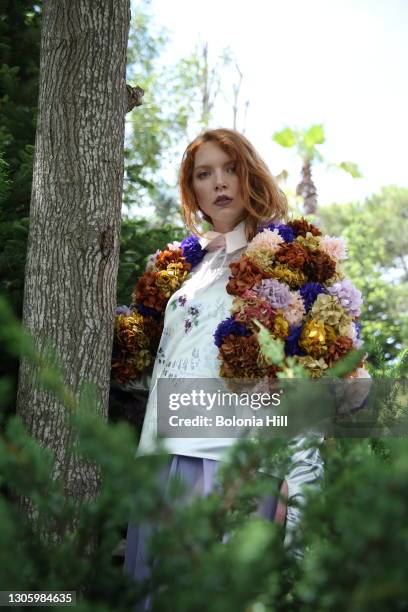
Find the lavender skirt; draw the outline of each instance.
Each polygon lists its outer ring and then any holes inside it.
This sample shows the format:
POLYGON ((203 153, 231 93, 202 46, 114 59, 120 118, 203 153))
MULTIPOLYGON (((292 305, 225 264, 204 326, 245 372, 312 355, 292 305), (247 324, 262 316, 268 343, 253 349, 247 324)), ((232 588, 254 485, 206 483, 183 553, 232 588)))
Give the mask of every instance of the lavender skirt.
MULTIPOLYGON (((170 478, 177 475, 184 483, 186 487, 186 493, 182 502, 187 504, 196 497, 207 495, 215 489, 217 485, 216 475, 220 462, 216 460, 179 455, 171 455, 168 463, 159 477, 165 490, 170 478)), ((129 524, 127 534, 125 552, 124 571, 137 582, 149 578, 151 571, 147 559, 148 545, 154 526, 150 524, 144 523, 139 525, 129 524)), ((278 498, 274 495, 266 495, 260 502, 255 514, 267 520, 273 521, 276 513, 278 498)), ((148 596, 134 608, 135 612, 147 611, 151 609, 151 597, 148 596)), ((282 482, 278 481, 278 491, 282 482)))

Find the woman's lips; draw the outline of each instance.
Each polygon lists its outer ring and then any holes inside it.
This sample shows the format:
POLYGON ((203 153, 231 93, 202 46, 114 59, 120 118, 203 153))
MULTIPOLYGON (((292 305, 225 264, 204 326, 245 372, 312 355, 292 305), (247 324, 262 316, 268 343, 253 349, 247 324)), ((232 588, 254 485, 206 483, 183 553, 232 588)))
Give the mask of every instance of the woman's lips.
POLYGON ((231 199, 222 199, 224 200, 220 200, 214 203, 215 206, 219 206, 222 207, 230 204, 233 200, 231 199))

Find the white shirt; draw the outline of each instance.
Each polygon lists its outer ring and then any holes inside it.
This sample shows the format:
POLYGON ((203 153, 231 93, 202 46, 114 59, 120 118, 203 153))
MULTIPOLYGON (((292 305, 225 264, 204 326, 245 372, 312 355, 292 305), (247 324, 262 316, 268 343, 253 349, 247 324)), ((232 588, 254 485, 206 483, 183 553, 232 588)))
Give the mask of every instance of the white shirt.
MULTIPOLYGON (((218 347, 215 345, 213 335, 219 323, 230 315, 233 296, 226 292, 226 286, 231 273, 229 262, 238 260, 247 244, 245 233, 245 222, 241 221, 232 231, 225 234, 226 246, 205 254, 204 258, 190 273, 186 281, 170 298, 166 306, 163 331, 152 375, 145 417, 138 450, 138 454, 145 454, 153 451, 156 443, 157 435, 157 378, 219 378, 219 370, 218 347)), ((221 459, 226 450, 235 442, 236 438, 165 438, 164 444, 169 453, 214 459, 221 459)), ((199 241, 203 249, 211 240, 220 234, 208 231, 199 241)))

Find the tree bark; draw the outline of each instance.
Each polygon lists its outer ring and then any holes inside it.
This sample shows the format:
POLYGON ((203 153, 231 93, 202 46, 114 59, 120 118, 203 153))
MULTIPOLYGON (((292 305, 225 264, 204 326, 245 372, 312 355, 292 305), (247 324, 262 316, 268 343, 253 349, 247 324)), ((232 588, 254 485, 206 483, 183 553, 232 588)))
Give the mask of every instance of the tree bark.
MULTIPOLYGON (((23 323, 32 336, 40 353, 50 345, 59 357, 65 381, 77 395, 81 384, 85 381, 96 384, 102 417, 107 417, 113 325, 115 311, 124 164, 123 146, 128 95, 125 82, 126 54, 130 17, 129 0, 106 0, 100 3, 89 0, 43 0, 39 102, 30 214, 30 227, 24 289, 23 323)), ((98 487, 98 475, 94 466, 83 464, 69 449, 72 433, 65 424, 65 409, 52 394, 39 388, 34 366, 23 360, 20 367, 17 409, 31 435, 52 452, 56 460, 54 477, 63 476, 66 494, 79 502, 94 495, 98 487)))

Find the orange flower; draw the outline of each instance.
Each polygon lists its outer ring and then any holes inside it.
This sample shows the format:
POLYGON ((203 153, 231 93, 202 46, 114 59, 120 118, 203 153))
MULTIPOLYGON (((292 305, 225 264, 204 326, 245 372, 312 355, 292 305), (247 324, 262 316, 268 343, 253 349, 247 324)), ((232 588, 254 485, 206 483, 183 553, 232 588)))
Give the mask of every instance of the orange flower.
POLYGON ((260 348, 255 336, 247 336, 249 337, 228 335, 224 340, 220 348, 219 357, 222 361, 220 372, 221 376, 229 378, 260 378, 267 374, 268 366, 264 361, 260 352, 260 348))
POLYGON ((174 250, 165 250, 159 253, 156 258, 155 265, 157 270, 166 270, 168 265, 171 263, 183 263, 183 269, 189 271, 191 268, 191 264, 186 261, 182 255, 182 250, 179 248, 174 250))
POLYGON ((247 255, 243 255, 238 262, 234 262, 230 263, 232 274, 229 278, 226 288, 228 294, 241 296, 245 290, 250 289, 255 284, 260 282, 264 278, 270 277, 266 273, 262 273, 256 265, 248 259, 247 255))
POLYGON ((289 268, 294 269, 304 270, 305 266, 309 259, 309 251, 305 247, 298 243, 293 242, 291 243, 286 243, 281 245, 275 256, 275 260, 282 264, 286 264, 289 268))
POLYGON ((349 353, 353 346, 352 339, 345 336, 338 336, 332 344, 328 348, 325 358, 330 366, 335 362, 344 357, 349 353))
POLYGON ((327 280, 332 277, 336 269, 336 263, 325 253, 321 251, 310 251, 308 260, 305 266, 305 270, 308 276, 309 281, 323 283, 327 280))
POLYGON ((319 236, 323 234, 317 227, 313 225, 308 222, 302 217, 301 219, 297 219, 289 222, 286 224, 293 229, 295 236, 300 236, 306 237, 306 233, 309 232, 314 236, 319 236))
POLYGON ((156 284, 156 281, 159 273, 149 271, 142 274, 138 281, 132 294, 132 298, 133 302, 142 304, 145 306, 158 310, 160 312, 164 312, 168 299, 159 289, 156 284))

